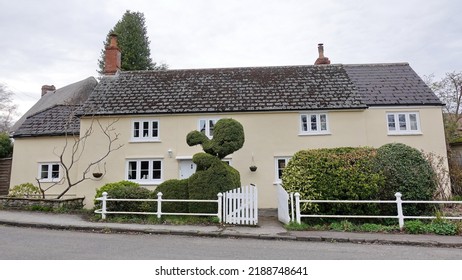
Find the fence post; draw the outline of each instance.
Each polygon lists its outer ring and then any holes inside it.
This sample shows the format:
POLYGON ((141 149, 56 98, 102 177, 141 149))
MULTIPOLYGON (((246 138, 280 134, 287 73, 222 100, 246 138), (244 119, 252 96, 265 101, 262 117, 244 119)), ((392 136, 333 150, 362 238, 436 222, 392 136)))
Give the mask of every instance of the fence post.
POLYGON ((217 198, 218 204, 218 211, 217 215, 220 223, 222 222, 222 205, 223 195, 221 192, 217 194, 218 200, 217 198))
POLYGON ((157 195, 158 199, 157 197, 157 218, 160 219, 162 214, 162 195, 163 195, 160 191, 157 195))
POLYGON ((397 206, 397 211, 398 215, 399 225, 400 230, 402 230, 404 226, 404 217, 402 207, 402 199, 401 201, 402 194, 398 192, 396 193, 395 194, 397 206))
POLYGON ((290 200, 291 210, 291 214, 290 221, 293 222, 294 222, 295 217, 294 214, 294 193, 290 193, 290 200))
POLYGON ((294 194, 295 198, 296 216, 296 220, 298 224, 301 224, 300 209, 300 195, 298 192, 294 194))
POLYGON ((102 218, 103 220, 106 219, 106 209, 107 211, 106 206, 107 208, 106 204, 106 201, 108 193, 107 192, 103 192, 102 195, 102 218))

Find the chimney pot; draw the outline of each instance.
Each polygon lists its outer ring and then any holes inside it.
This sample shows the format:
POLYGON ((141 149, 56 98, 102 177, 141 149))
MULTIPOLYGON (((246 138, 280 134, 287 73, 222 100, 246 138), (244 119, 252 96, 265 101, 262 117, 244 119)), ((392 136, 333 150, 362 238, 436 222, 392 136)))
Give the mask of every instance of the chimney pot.
POLYGON ((56 89, 54 85, 43 85, 41 88, 41 95, 42 97, 46 94, 51 91, 55 91, 56 89))
POLYGON ((330 64, 330 60, 328 58, 324 56, 324 52, 323 43, 319 43, 318 45, 318 49, 319 57, 316 59, 315 64, 316 65, 326 64, 330 64))
POLYGON ((110 34, 110 40, 109 44, 105 49, 105 61, 104 74, 107 75, 113 75, 117 73, 117 71, 119 71, 121 67, 121 52, 118 46, 117 38, 117 34, 110 34))

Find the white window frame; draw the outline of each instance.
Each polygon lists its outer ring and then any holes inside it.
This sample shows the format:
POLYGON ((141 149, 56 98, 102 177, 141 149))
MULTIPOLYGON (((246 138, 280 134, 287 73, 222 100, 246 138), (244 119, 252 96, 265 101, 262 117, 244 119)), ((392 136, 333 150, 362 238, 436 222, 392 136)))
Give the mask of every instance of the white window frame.
POLYGON ((387 127, 388 135, 418 135, 422 134, 421 129, 419 112, 413 111, 414 112, 404 111, 399 112, 386 112, 386 123, 387 127), (413 114, 415 117, 415 121, 411 121, 411 117, 413 114), (393 118, 394 122, 389 121, 391 116, 393 118), (394 126, 390 126, 392 122, 394 126), (404 129, 402 128, 404 124, 404 129), (404 121, 403 119, 404 116, 404 121))
POLYGON ((281 160, 285 161, 285 167, 283 168, 287 167, 287 165, 289 161, 291 158, 290 156, 282 156, 280 157, 275 157, 274 160, 274 169, 275 179, 274 184, 278 184, 282 183, 282 179, 279 175, 279 169, 280 171, 279 165, 279 161, 281 160))
POLYGON ((125 178, 126 180, 138 183, 142 185, 157 185, 163 182, 163 176, 164 164, 163 159, 159 158, 138 158, 134 159, 130 158, 131 159, 126 159, 126 165, 125 178), (153 178, 154 172, 154 162, 160 162, 160 178, 153 178), (131 169, 130 162, 136 162, 135 171, 134 169, 135 174, 135 178, 130 177, 131 169), (146 172, 141 168, 142 162, 148 162, 147 174, 141 174, 146 172))
POLYGON ((299 116, 299 121, 300 135, 323 135, 330 134, 329 123, 329 118, 327 112, 311 112, 307 113, 301 113, 299 116), (313 116, 315 119, 315 124, 316 128, 312 128, 312 120, 313 116), (306 128, 305 126, 302 118, 306 118, 306 128), (324 120, 326 121, 322 122, 322 118, 326 119, 324 120))
POLYGON ((58 162, 42 162, 38 163, 38 178, 40 182, 58 182, 61 180, 62 176, 62 171, 61 164, 58 162), (47 166, 47 177, 45 178, 42 177, 42 168, 43 166, 47 166), (53 177, 53 166, 58 166, 58 177, 53 177))
POLYGON ((134 142, 160 142, 160 121, 157 119, 134 119, 131 123, 131 141, 134 142), (154 129, 153 126, 154 123, 158 124, 157 125, 157 134, 155 137, 153 134, 154 129), (148 123, 147 134, 143 133, 145 123, 148 123), (138 136, 137 136, 135 127, 138 122, 138 136))
POLYGON ((214 138, 213 137, 210 132, 210 122, 213 122, 213 127, 215 127, 216 123, 219 119, 220 118, 200 118, 198 121, 198 131, 203 133, 210 139, 214 138), (201 125, 201 122, 205 122, 205 126, 204 131, 202 131, 203 127, 203 125, 201 125))

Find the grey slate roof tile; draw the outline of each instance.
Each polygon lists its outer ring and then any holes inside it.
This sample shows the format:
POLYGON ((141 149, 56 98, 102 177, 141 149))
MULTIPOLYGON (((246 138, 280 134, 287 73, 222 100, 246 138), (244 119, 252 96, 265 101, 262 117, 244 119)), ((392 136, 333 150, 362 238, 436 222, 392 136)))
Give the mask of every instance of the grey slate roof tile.
POLYGON ((344 108, 362 108, 366 107, 357 91, 341 65, 330 65, 329 67, 319 66, 303 66, 203 69, 154 71, 144 71, 122 72, 113 77, 104 77, 85 104, 83 110, 78 114, 93 113, 97 115, 126 114, 203 113, 259 111, 304 110, 339 109, 344 108))
POLYGON ((401 105, 405 106, 416 105, 443 105, 437 97, 407 63, 398 63, 394 64, 372 64, 350 65, 343 65, 348 75, 357 88, 362 97, 363 101, 369 106, 376 106, 401 105))

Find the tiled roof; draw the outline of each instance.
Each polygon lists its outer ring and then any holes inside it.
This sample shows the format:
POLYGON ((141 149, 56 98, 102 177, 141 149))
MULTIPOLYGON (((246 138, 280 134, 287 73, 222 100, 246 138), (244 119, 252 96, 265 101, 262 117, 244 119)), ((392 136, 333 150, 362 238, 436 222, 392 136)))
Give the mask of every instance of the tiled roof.
POLYGON ((79 106, 73 105, 57 105, 28 117, 22 124, 19 129, 15 132, 14 137, 16 138, 32 136, 52 136, 70 134, 79 134, 80 122, 79 118, 76 117, 74 113, 79 106))
POLYGON ((50 91, 40 98, 14 125, 11 130, 13 135, 15 135, 17 130, 19 130, 24 121, 29 117, 40 112, 57 105, 76 105, 83 104, 88 97, 91 93, 97 84, 97 80, 93 77, 89 77, 85 79, 68 85, 58 89, 54 91, 50 91))
POLYGON ((297 66, 275 67, 240 68, 204 69, 154 71, 144 71, 122 72, 115 76, 103 78, 85 104, 81 114, 92 112, 97 115, 128 114, 198 113, 303 110, 362 108, 366 107, 342 65, 322 66, 297 66))
POLYGON ((65 125, 76 108, 84 101, 84 105, 77 110, 77 115, 89 114, 100 115, 210 113, 233 112, 290 111, 344 109, 365 109, 371 106, 442 106, 441 102, 406 62, 391 64, 326 65, 235 68, 121 72, 114 76, 105 76, 97 86, 94 78, 87 79, 47 94, 22 118, 23 124, 16 130, 14 137, 45 135, 63 135, 66 131, 71 133, 78 132, 79 122, 74 117, 68 130, 65 125))
POLYGON ((442 105, 442 103, 422 80, 407 63, 399 63, 394 64, 372 64, 350 65, 343 66, 351 80, 357 88, 359 93, 362 97, 364 102, 369 106, 402 105, 406 106, 415 105, 442 105))

